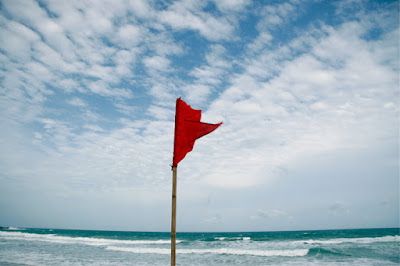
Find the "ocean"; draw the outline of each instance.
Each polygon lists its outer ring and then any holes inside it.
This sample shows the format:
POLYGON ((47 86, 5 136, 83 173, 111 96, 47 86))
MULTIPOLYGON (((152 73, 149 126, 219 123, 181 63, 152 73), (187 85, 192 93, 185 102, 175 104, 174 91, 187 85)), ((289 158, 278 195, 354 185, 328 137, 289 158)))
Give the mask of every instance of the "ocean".
MULTIPOLYGON (((399 228, 395 229, 372 229, 268 232, 231 232, 177 233, 177 265, 329 265, 400 265, 400 245, 399 228)), ((131 232, 80 230, 3 228, 0 232, 0 265, 115 265, 170 265, 170 232, 131 232)))

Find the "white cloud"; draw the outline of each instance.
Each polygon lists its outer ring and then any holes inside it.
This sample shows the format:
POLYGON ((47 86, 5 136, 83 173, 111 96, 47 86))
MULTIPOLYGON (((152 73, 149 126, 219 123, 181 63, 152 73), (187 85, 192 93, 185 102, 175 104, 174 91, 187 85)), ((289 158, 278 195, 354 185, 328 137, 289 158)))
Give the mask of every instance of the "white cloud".
POLYGON ((114 104, 118 111, 128 116, 131 116, 137 113, 137 107, 121 102, 116 102, 118 103, 114 103, 114 104))
POLYGON ((128 65, 135 59, 135 55, 134 51, 124 50, 118 50, 113 58, 117 65, 121 65, 122 66, 128 65))
POLYGON ((117 44, 121 45, 122 47, 129 48, 138 44, 141 40, 141 31, 139 27, 132 25, 125 25, 121 27, 119 27, 116 38, 117 44))
POLYGON ((290 20, 293 20, 297 16, 298 16, 300 12, 299 8, 296 8, 295 5, 289 2, 280 3, 275 5, 268 5, 264 7, 261 11, 262 17, 263 19, 258 23, 257 28, 261 33, 266 29, 271 29, 281 24, 286 23, 290 20))
POLYGON ((221 217, 220 215, 216 215, 211 217, 210 217, 203 220, 202 222, 206 224, 216 224, 221 223, 221 217))
POLYGON ((137 16, 141 18, 147 18, 147 19, 152 17, 154 12, 152 8, 146 0, 134 0, 128 2, 131 11, 137 16))
POLYGON ((172 81, 168 80, 164 78, 158 78, 157 81, 152 80, 150 86, 151 86, 149 90, 150 95, 156 99, 157 100, 157 104, 162 105, 168 105, 172 104, 172 106, 174 106, 173 104, 175 100, 173 94, 176 90, 176 84, 172 81))
POLYGON ((58 72, 71 73, 76 73, 83 69, 82 64, 77 62, 72 64, 67 62, 63 59, 61 54, 56 51, 43 42, 35 42, 32 46, 35 52, 34 57, 45 65, 50 69, 54 70, 58 72))
POLYGON ((90 8, 85 8, 85 17, 92 29, 97 33, 98 33, 102 34, 107 33, 113 30, 113 26, 111 21, 109 20, 111 19, 106 16, 105 16, 104 12, 99 12, 98 10, 90 8))
POLYGON ((158 106, 154 106, 153 104, 148 110, 149 113, 154 117, 159 120, 170 120, 174 117, 174 113, 172 109, 169 109, 158 106))
POLYGON ((250 217, 250 219, 254 220, 263 219, 269 219, 286 218, 291 218, 285 211, 273 209, 266 210, 260 209, 258 209, 256 215, 250 217))
POLYGON ((93 131, 100 132, 104 132, 104 131, 100 126, 96 125, 92 125, 88 124, 90 125, 85 125, 85 128, 93 131))
POLYGON ((202 66, 201 68, 197 68, 193 69, 190 75, 197 78, 201 83, 209 84, 214 85, 218 85, 221 81, 221 74, 223 74, 223 71, 219 69, 213 68, 209 66, 202 66))
POLYGON ((150 36, 152 37, 148 39, 147 45, 148 43, 150 50, 154 50, 155 54, 161 56, 176 55, 180 55, 184 53, 184 50, 181 44, 176 42, 167 34, 157 34, 159 35, 150 36))
POLYGON ((225 57, 226 49, 221 45, 213 45, 205 57, 207 63, 199 67, 195 67, 188 75, 195 77, 196 81, 189 84, 182 84, 182 89, 185 94, 186 99, 195 104, 201 104, 205 102, 210 95, 226 78, 227 73, 232 66, 225 57))
POLYGON ((249 0, 216 0, 218 1, 214 1, 216 5, 221 11, 226 11, 224 12, 231 11, 242 11, 245 7, 251 3, 251 1, 249 0))
MULTIPOLYGON (((215 101, 207 112, 208 116, 222 119, 224 124, 220 131, 226 138, 214 135, 215 142, 207 142, 211 149, 214 173, 207 176, 203 182, 223 187, 246 187, 269 182, 274 179, 273 168, 280 165, 290 165, 300 157, 309 157, 328 152, 333 153, 345 148, 352 149, 366 148, 373 143, 378 146, 378 137, 391 121, 395 121, 395 113, 385 113, 382 108, 388 100, 397 94, 395 88, 398 81, 395 70, 382 65, 369 45, 354 32, 361 32, 365 30, 354 30, 364 26, 351 24, 342 25, 336 29, 328 28, 328 35, 318 34, 318 38, 308 42, 312 45, 308 54, 296 56, 289 60, 281 61, 279 57, 275 59, 276 65, 283 65, 274 74, 252 71, 254 64, 257 68, 268 67, 269 61, 247 60, 249 64, 244 66, 249 71, 232 79, 232 85, 215 101), (216 158, 220 158, 221 164, 215 163, 216 158), (330 59, 342 60, 340 64, 330 59), (266 82, 261 80, 269 77, 266 82)), ((274 55, 279 50, 264 50, 264 54, 274 55)), ((393 135, 390 141, 397 142, 393 135)))
POLYGON ((133 94, 131 90, 127 89, 119 88, 110 88, 108 84, 104 82, 99 80, 100 81, 96 81, 88 83, 88 87, 93 93, 98 94, 102 96, 121 97, 124 98, 132 98, 133 94))
POLYGON ((33 29, 41 33, 46 42, 55 50, 60 52, 66 59, 71 60, 75 59, 76 57, 71 41, 66 37, 63 29, 56 21, 52 20, 47 16, 45 12, 36 2, 32 1, 11 1, 13 2, 8 2, 3 6, 7 11, 20 21, 25 24, 32 25, 33 29))
POLYGON ((160 12, 159 17, 160 21, 178 30, 190 29, 197 31, 206 38, 210 40, 230 39, 234 29, 231 25, 228 20, 223 17, 219 17, 217 18, 209 14, 202 11, 203 6, 200 2, 196 3, 193 1, 176 1, 165 11, 160 12))
POLYGON ((231 67, 231 63, 226 59, 226 50, 224 46, 220 45, 216 44, 218 45, 212 45, 209 50, 205 57, 208 64, 213 67, 223 68, 227 68, 231 67))
POLYGON ((1 15, 0 19, 2 26, 0 30, 0 44, 3 50, 12 58, 14 57, 18 60, 25 60, 29 59, 31 46, 32 44, 40 39, 40 36, 36 33, 22 24, 14 21, 10 21, 1 15))
POLYGON ((207 85, 200 84, 197 84, 193 85, 185 85, 183 89, 185 93, 185 99, 187 99, 187 101, 192 103, 195 104, 204 103, 202 102, 210 95, 211 91, 211 87, 207 85))
POLYGON ((55 82, 57 85, 57 87, 62 89, 68 93, 70 93, 74 91, 79 91, 77 92, 85 93, 86 91, 86 89, 81 86, 76 80, 67 78, 67 79, 62 78, 62 79, 55 81, 55 82))
POLYGON ((73 98, 67 101, 67 103, 74 106, 83 107, 87 106, 87 104, 81 99, 77 97, 73 98))
POLYGON ((159 56, 153 56, 151 57, 147 57, 143 59, 143 61, 145 65, 150 71, 155 71, 153 70, 160 71, 164 71, 164 72, 169 70, 170 62, 167 58, 159 56))
POLYGON ((270 33, 266 32, 261 32, 253 42, 249 44, 248 45, 249 50, 250 50, 257 53, 263 49, 267 48, 271 42, 273 38, 273 37, 270 33))

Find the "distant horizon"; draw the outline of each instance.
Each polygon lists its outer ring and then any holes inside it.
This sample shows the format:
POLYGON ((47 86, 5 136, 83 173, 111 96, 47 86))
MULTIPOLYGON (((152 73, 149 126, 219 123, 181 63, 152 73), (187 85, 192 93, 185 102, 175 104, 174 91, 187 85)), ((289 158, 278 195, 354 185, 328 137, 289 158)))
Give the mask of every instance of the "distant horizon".
MULTIPOLYGON (((377 228, 347 228, 325 229, 293 230, 266 231, 177 231, 177 233, 254 233, 261 232, 265 233, 270 232, 294 232, 317 231, 322 231, 345 230, 363 230, 386 229, 396 229, 400 230, 400 227, 381 227, 377 228)), ((113 230, 91 229, 83 229, 61 228, 56 228, 34 227, 23 227, 5 226, 0 226, 0 229, 11 228, 15 228, 9 231, 17 231, 23 229, 35 229, 64 230, 87 231, 93 231, 116 232, 132 232, 161 233, 165 233, 167 234, 172 232, 168 231, 141 231, 119 230, 113 230)))

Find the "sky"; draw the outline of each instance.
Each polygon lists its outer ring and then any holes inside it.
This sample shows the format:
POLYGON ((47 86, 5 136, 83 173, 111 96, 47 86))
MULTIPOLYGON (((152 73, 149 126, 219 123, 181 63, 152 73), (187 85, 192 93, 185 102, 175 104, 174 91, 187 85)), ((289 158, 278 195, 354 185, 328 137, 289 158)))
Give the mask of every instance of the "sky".
POLYGON ((145 231, 169 231, 171 227, 171 203, 175 100, 180 97, 195 109, 202 109, 202 122, 224 124, 214 132, 196 141, 195 148, 178 165, 177 214, 177 231, 259 231, 399 227, 399 2, 358 0, 311 1, 191 0, 101 0, 97 1, 21 0, 1 0, 0 8, 0 225, 21 227, 145 231))

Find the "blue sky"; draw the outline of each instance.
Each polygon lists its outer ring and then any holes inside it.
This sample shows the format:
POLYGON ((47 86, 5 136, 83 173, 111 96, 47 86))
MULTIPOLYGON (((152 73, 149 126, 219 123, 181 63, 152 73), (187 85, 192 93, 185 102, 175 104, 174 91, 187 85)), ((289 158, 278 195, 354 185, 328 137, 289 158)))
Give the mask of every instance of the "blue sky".
POLYGON ((194 108, 203 110, 203 121, 211 123, 225 122, 218 130, 196 142, 194 150, 178 165, 177 231, 257 231, 381 227, 399 227, 399 1, 261 1, 239 0, 204 1, 186 0, 179 1, 105 0, 99 1, 5 0, 0 3, 0 152, 0 225, 8 226, 147 231, 170 231, 172 159, 175 101, 179 96, 194 108))

